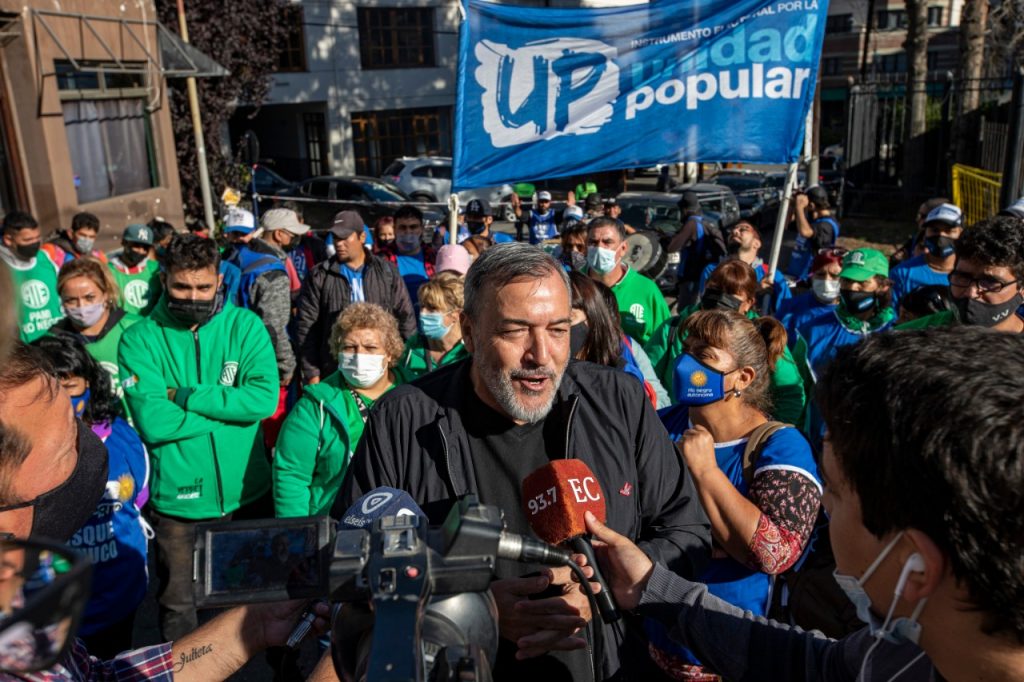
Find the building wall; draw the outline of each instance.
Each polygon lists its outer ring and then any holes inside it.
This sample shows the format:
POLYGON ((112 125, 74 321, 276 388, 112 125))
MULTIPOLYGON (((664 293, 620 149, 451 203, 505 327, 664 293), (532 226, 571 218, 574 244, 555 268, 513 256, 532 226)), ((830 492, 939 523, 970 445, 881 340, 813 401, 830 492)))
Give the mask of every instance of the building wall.
POLYGON ((362 3, 366 6, 434 7, 435 67, 363 70, 360 63, 357 7, 355 3, 339 0, 302 0, 307 72, 275 73, 273 86, 265 105, 322 103, 325 107, 331 173, 350 174, 354 172, 351 112, 430 107, 454 106, 459 13, 457 3, 446 0, 414 0, 362 3))
MULTIPOLYGON (((55 60, 76 59, 111 61, 110 55, 98 40, 75 19, 67 16, 45 16, 44 20, 53 32, 52 37, 39 19, 30 13, 32 9, 107 16, 130 19, 155 19, 155 8, 150 0, 143 4, 64 0, 59 5, 45 0, 16 1, 0 0, 0 11, 20 13, 20 35, 1 49, 4 97, 11 109, 16 147, 11 151, 28 192, 26 208, 36 216, 45 230, 69 226, 72 215, 83 210, 95 213, 101 220, 101 246, 108 248, 128 223, 146 221, 158 215, 179 226, 183 225, 183 212, 170 115, 162 76, 154 72, 150 121, 159 184, 154 188, 83 204, 78 203, 68 141, 55 76, 40 77, 41 73, 53 73, 55 60)), ((97 22, 94 26, 120 59, 146 61, 144 50, 114 24, 97 22)), ((149 44, 151 54, 158 54, 156 29, 151 26, 145 31, 141 25, 134 28, 143 45, 149 44)))

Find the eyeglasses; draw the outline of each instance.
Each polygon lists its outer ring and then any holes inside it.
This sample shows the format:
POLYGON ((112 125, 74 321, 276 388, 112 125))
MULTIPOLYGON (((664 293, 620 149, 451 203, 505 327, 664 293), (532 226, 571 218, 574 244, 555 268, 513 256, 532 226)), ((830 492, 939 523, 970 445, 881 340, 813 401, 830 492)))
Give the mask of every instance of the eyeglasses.
POLYGON ((997 293, 1001 291, 1006 287, 1017 283, 1019 280, 1014 280, 1005 282, 995 278, 984 276, 979 278, 975 278, 965 273, 954 270, 949 277, 950 285, 958 288, 969 289, 972 285, 976 286, 979 293, 997 293))
POLYGON ((818 255, 826 255, 835 257, 840 259, 844 257, 849 253, 849 249, 844 247, 834 246, 832 247, 825 247, 818 250, 818 255))

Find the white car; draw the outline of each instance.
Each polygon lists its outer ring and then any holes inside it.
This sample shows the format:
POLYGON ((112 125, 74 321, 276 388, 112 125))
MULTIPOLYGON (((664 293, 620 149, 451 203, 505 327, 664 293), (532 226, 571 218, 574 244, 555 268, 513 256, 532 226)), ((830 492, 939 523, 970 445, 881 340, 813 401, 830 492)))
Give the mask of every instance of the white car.
MULTIPOLYGON (((399 187, 414 200, 431 203, 446 204, 451 191, 452 161, 451 157, 402 157, 392 162, 385 170, 381 177, 399 187)), ((462 191, 458 193, 460 205, 464 205, 474 198, 486 200, 493 208, 497 218, 512 221, 516 220, 509 203, 514 190, 510 184, 462 191)))

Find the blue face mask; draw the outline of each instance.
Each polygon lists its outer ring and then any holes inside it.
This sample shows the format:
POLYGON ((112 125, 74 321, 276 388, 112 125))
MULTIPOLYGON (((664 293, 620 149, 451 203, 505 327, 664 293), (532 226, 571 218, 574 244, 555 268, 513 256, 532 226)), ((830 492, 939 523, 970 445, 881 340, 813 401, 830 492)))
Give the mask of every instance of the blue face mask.
POLYGON ((955 250, 956 240, 947 236, 941 236, 929 237, 925 238, 924 242, 926 250, 933 256, 941 258, 947 258, 955 254, 955 250))
POLYGON ((79 396, 71 396, 71 401, 74 413, 76 418, 81 419, 87 406, 91 396, 90 389, 87 387, 85 391, 79 396))
POLYGON ((420 327, 423 334, 427 339, 438 340, 446 336, 451 329, 453 325, 444 325, 445 313, 420 313, 420 327))
POLYGON ((724 377, 736 370, 724 373, 708 366, 689 353, 685 353, 678 361, 676 365, 673 385, 676 403, 688 406, 703 406, 722 400, 725 396, 724 377))
POLYGON ((901 594, 895 594, 884 621, 871 611, 871 600, 863 586, 885 559, 903 535, 902 531, 887 545, 859 579, 852 576, 844 575, 834 571, 834 578, 840 587, 856 608, 858 618, 867 624, 873 637, 895 643, 909 642, 918 643, 921 631, 921 626, 918 619, 928 599, 923 599, 917 604, 910 617, 892 618, 894 611, 901 594))
POLYGON ((590 246, 587 252, 587 262, 588 268, 602 275, 610 273, 616 266, 615 257, 616 253, 614 250, 606 249, 600 247, 590 246))

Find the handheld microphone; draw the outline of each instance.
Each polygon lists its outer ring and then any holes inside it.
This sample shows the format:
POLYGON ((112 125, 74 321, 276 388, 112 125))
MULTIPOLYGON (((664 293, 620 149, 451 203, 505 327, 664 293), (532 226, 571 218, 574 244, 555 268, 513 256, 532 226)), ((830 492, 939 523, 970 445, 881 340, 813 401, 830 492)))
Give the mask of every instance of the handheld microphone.
POLYGON ((338 529, 345 529, 349 530, 369 528, 376 520, 385 516, 400 516, 404 515, 426 517, 424 513, 409 494, 401 490, 388 487, 378 487, 358 498, 343 515, 338 523, 338 529))
POLYGON ((621 617, 600 571, 587 535, 584 513, 589 510, 603 523, 606 518, 605 501, 597 479, 587 464, 577 459, 564 459, 554 461, 534 471, 523 480, 522 491, 524 511, 532 529, 541 540, 554 545, 567 544, 572 550, 585 556, 594 573, 593 580, 602 587, 595 597, 602 620, 609 625, 621 617))

